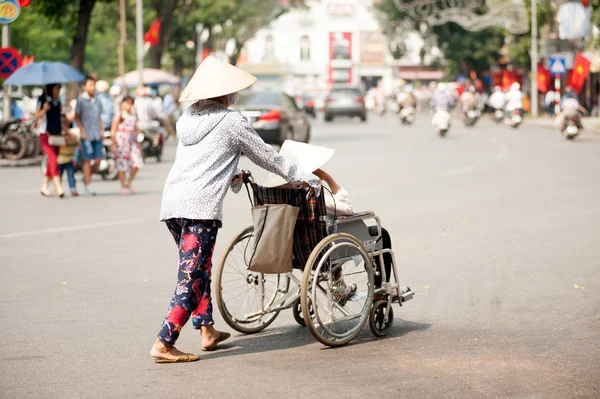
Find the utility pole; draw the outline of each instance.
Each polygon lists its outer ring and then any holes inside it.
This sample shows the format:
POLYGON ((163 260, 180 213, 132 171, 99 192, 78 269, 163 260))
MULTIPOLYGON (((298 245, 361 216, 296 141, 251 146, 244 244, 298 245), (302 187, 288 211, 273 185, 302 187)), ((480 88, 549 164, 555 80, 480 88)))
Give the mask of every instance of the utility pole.
POLYGON ((127 90, 126 86, 125 77, 125 67, 124 50, 126 39, 126 0, 120 0, 120 4, 119 8, 120 12, 120 38, 118 46, 118 52, 119 72, 121 79, 121 83, 122 85, 121 90, 123 95, 125 95, 127 90))
POLYGON ((139 73, 140 85, 143 85, 143 60, 144 56, 143 29, 143 7, 142 0, 136 0, 136 32, 137 54, 137 68, 139 73))
POLYGON ((531 112, 532 118, 537 118, 538 114, 538 92, 537 81, 538 59, 538 38, 537 15, 537 0, 532 0, 531 3, 531 64, 531 112))
MULTIPOLYGON (((3 120, 6 121, 10 119, 12 115, 11 114, 11 101, 10 97, 11 91, 11 86, 4 86, 3 95, 3 120)), ((10 47, 10 24, 2 24, 2 47, 6 48, 10 47)))

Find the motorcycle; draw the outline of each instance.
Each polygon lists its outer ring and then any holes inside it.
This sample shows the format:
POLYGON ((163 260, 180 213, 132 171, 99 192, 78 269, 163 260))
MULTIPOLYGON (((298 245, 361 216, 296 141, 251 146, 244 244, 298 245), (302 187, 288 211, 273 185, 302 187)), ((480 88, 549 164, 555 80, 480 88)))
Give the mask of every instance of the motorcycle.
POLYGON ((432 121, 432 123, 440 137, 444 137, 449 129, 450 125, 450 114, 446 111, 442 109, 437 109, 434 114, 432 121))
POLYGON ((581 124, 578 116, 574 115, 566 116, 566 118, 562 128, 562 133, 564 137, 568 140, 573 140, 579 135, 580 131, 581 124))
POLYGON ((402 124, 406 124, 410 125, 414 123, 415 121, 416 112, 415 108, 411 107, 405 107, 400 111, 399 116, 400 120, 402 124))
POLYGON ((474 108, 472 108, 467 111, 465 116, 464 119, 464 124, 467 126, 474 126, 478 119, 480 115, 480 111, 474 108))
POLYGON ((386 106, 384 103, 380 103, 375 106, 374 110, 377 115, 381 116, 385 115, 385 114, 387 110, 386 106))
POLYGON ((157 162, 161 162, 164 144, 164 138, 166 134, 166 130, 156 120, 151 122, 138 122, 138 131, 137 140, 141 147, 142 152, 142 156, 144 160, 149 157, 155 157, 157 162))
POLYGON ((505 118, 505 124, 510 125, 511 127, 516 129, 522 122, 522 118, 520 109, 515 109, 509 112, 511 113, 505 118))
POLYGON ((503 121, 504 117, 504 111, 501 109, 495 109, 495 111, 493 115, 494 120, 496 123, 500 123, 503 121))
POLYGON ((18 160, 24 157, 27 151, 26 136, 20 131, 19 126, 21 122, 19 119, 13 119, 0 123, 0 151, 2 158, 13 160, 18 160))

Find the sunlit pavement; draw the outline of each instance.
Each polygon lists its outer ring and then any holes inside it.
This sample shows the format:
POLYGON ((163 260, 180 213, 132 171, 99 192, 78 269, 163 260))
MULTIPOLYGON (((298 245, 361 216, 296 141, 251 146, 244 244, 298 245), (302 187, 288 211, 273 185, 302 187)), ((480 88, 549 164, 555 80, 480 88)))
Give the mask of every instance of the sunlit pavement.
MULTIPOLYGON (((176 282, 176 248, 164 225, 158 222, 161 190, 176 148, 171 144, 161 165, 149 160, 139 176, 136 196, 120 197, 117 182, 95 182, 98 198, 44 199, 38 192, 41 176, 38 168, 0 169, 1 222, 0 227, 0 398, 107 398, 160 397, 253 398, 257 397, 572 398, 600 398, 600 157, 600 137, 586 133, 569 143, 556 132, 526 125, 516 131, 484 119, 472 129, 455 120, 447 138, 436 137, 425 114, 411 127, 402 126, 391 116, 370 116, 367 123, 342 118, 327 125, 319 119, 313 125, 313 143, 335 148, 338 152, 325 168, 350 192, 356 210, 374 209, 391 233, 402 279, 416 292, 414 299, 395 311, 395 324, 388 337, 376 339, 366 327, 360 338, 344 348, 329 349, 316 342, 306 329, 296 324, 288 310, 261 334, 249 336, 236 333, 224 350, 203 354, 200 363, 156 366, 149 355, 176 282)), ((244 192, 227 197, 215 261, 234 234, 250 223, 249 202, 244 192)), ((184 351, 200 352, 201 340, 189 323, 177 344, 184 351)), ((266 175, 245 160, 242 166, 253 170, 259 181, 266 175)), ((216 326, 230 331, 217 313, 216 326)))

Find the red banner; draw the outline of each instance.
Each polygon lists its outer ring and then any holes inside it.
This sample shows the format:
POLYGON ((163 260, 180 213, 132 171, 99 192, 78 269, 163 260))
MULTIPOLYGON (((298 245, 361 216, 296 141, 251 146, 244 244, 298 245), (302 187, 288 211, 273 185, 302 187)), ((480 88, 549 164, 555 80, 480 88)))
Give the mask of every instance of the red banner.
POLYGON ((502 83, 501 85, 504 91, 509 90, 510 86, 514 83, 518 82, 518 78, 516 74, 513 72, 506 69, 502 71, 502 83))
POLYGON ((576 57, 574 66, 569 76, 567 86, 572 88, 576 93, 580 93, 590 71, 591 62, 580 53, 578 53, 576 57))
POLYGON ((551 75, 549 70, 545 69, 541 63, 539 63, 537 73, 537 80, 538 92, 545 93, 550 90, 551 84, 551 75))
POLYGON ((144 39, 144 43, 147 43, 151 45, 149 46, 154 46, 158 44, 160 39, 160 31, 161 23, 160 21, 157 17, 153 22, 148 30, 145 34, 144 39))
POLYGON ((32 0, 19 0, 20 7, 23 8, 28 7, 30 5, 31 1, 32 0))
POLYGON ((351 64, 352 56, 352 32, 330 32, 329 37, 330 60, 329 63, 329 83, 352 83, 352 68, 351 64))

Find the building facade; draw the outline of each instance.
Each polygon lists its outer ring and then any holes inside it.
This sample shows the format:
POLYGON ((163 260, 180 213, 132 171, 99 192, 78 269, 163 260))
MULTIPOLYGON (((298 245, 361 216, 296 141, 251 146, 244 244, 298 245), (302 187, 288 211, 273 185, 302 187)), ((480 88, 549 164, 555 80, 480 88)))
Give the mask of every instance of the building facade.
POLYGON ((259 85, 277 84, 287 92, 294 95, 325 92, 334 84, 345 84, 362 87, 367 89, 380 83, 390 85, 394 77, 391 57, 386 39, 374 14, 372 0, 306 0, 307 8, 295 9, 283 15, 266 28, 260 30, 246 45, 240 58, 239 66, 259 77, 259 85))

